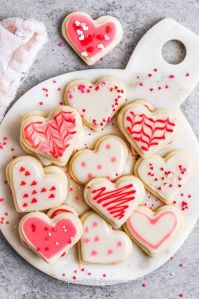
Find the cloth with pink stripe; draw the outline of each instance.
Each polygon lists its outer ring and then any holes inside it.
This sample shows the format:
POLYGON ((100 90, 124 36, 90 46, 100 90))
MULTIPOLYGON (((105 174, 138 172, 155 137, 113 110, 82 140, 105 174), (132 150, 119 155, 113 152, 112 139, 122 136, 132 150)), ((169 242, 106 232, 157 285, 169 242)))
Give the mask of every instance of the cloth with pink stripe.
POLYGON ((40 50, 47 41, 47 34, 45 26, 41 23, 35 20, 31 19, 27 20, 23 20, 20 18, 11 18, 0 21, 0 122, 4 115, 7 108, 14 98, 16 94, 18 88, 21 83, 27 74, 35 59, 39 50, 40 50))

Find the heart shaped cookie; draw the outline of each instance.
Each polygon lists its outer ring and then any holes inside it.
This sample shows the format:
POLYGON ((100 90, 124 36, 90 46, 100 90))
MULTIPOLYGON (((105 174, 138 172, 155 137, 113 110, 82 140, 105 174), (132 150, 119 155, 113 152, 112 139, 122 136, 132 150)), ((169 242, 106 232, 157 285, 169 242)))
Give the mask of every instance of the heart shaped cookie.
POLYGON ((70 157, 70 156, 77 145, 80 137, 82 133, 82 123, 81 118, 78 112, 72 108, 68 106, 62 106, 61 108, 59 107, 55 108, 48 116, 40 112, 33 112, 25 116, 22 121, 20 135, 20 141, 23 148, 25 150, 29 153, 29 152, 46 157, 53 163, 59 165, 65 165, 70 157))
POLYGON ((144 187, 141 181, 135 177, 130 175, 128 176, 122 176, 113 183, 108 180, 104 178, 96 178, 92 180, 85 186, 84 193, 84 197, 88 205, 98 212, 113 225, 118 228, 124 224, 124 223, 130 216, 137 206, 141 203, 144 198, 145 192, 144 187))
POLYGON ((71 159, 69 168, 71 175, 75 181, 81 184, 85 184, 93 178, 98 177, 105 177, 109 179, 114 179, 118 177, 123 171, 125 167, 127 159, 128 154, 128 150, 126 145, 124 141, 120 138, 116 136, 110 135, 106 135, 98 140, 95 146, 94 150, 81 150, 74 154, 71 159))
POLYGON ((105 77, 98 80, 94 85, 89 81, 82 79, 73 81, 67 85, 65 93, 65 103, 78 110, 85 124, 94 130, 97 131, 101 130, 112 118, 124 102, 126 99, 126 90, 124 86, 121 82, 117 80, 112 78, 105 77))
POLYGON ((64 20, 62 24, 62 33, 67 42, 68 42, 80 57, 89 65, 93 64, 109 52, 121 41, 123 33, 122 27, 120 23, 116 18, 109 16, 103 16, 94 21, 88 14, 81 12, 75 12, 68 15, 64 20))
POLYGON ((7 179, 12 191, 14 201, 17 212, 27 212, 39 210, 45 210, 59 205, 64 202, 67 196, 67 190, 68 182, 67 178, 62 170, 56 167, 52 166, 44 168, 41 165, 36 159, 30 156, 22 156, 13 160, 7 165, 6 172, 7 179))
POLYGON ((174 151, 170 153, 164 158, 155 155, 151 157, 145 158, 141 158, 136 162, 134 170, 136 174, 143 182, 148 190, 156 196, 165 203, 172 203, 172 202, 181 190, 184 185, 186 184, 193 174, 194 170, 194 163, 191 156, 187 152, 178 150, 180 151, 174 151))
POLYGON ((79 245, 78 249, 80 260, 87 263, 102 264, 109 264, 122 262, 126 260, 131 256, 132 252, 132 243, 129 237, 125 233, 121 231, 113 230, 110 225, 97 214, 93 212, 89 212, 81 217, 83 225, 83 232, 82 237, 78 245, 79 245))
POLYGON ((53 262, 64 253, 68 253, 69 249, 77 243, 80 238, 82 234, 82 226, 81 222, 78 217, 74 214, 70 212, 59 213, 51 219, 45 214, 41 212, 33 212, 28 214, 22 218, 19 224, 19 232, 22 243, 27 245, 29 247, 36 253, 49 263, 53 262))
POLYGON ((126 222, 124 227, 129 235, 147 254, 151 256, 155 256, 159 254, 168 247, 169 244, 173 239, 182 229, 184 225, 184 217, 181 211, 174 206, 170 205, 165 205, 154 212, 149 208, 145 206, 141 206, 136 209, 133 213, 131 217, 126 222))
POLYGON ((143 101, 137 101, 127 105, 123 107, 118 116, 118 125, 125 136, 134 149, 138 152, 140 156, 145 157, 149 156, 153 154, 173 141, 177 130, 178 119, 175 111, 171 111, 166 109, 156 110, 148 103, 143 101))

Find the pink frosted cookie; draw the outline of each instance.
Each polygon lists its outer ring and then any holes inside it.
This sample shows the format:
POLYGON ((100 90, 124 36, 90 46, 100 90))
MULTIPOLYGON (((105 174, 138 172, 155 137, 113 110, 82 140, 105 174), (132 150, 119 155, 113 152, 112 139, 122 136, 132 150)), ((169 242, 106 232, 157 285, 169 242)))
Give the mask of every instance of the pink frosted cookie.
POLYGON ((84 197, 88 205, 94 209, 108 221, 113 225, 118 228, 124 224, 124 223, 130 216, 137 206, 141 203, 144 198, 145 192, 144 187, 141 181, 135 177, 128 175, 119 177, 114 184, 105 178, 96 178, 92 180, 85 186, 84 193, 84 197))
POLYGON ((85 184, 93 178, 98 177, 105 177, 109 179, 114 179, 121 175, 125 167, 127 159, 128 154, 128 150, 126 145, 124 141, 120 138, 116 136, 112 135, 106 135, 98 140, 95 145, 94 150, 81 150, 74 154, 71 159, 70 164, 70 173, 74 180, 81 184, 85 184))
POLYGON ((50 208, 55 207, 63 203, 67 196, 67 191, 68 181, 66 176, 62 170, 55 166, 51 166, 44 168, 42 166, 36 159, 30 156, 22 156, 13 160, 7 165, 6 172, 7 179, 12 191, 14 201, 17 212, 29 212, 39 210, 45 210, 50 208))
POLYGON ((103 16, 97 19, 98 20, 93 20, 89 15, 83 12, 74 12, 68 15, 67 15, 62 24, 62 34, 66 40, 80 57, 89 65, 93 64, 109 52, 121 41, 123 33, 122 27, 119 21, 115 18, 111 16, 103 16))
POLYGON ((81 118, 78 112, 74 109, 68 106, 56 107, 48 116, 42 112, 33 112, 26 115, 22 120, 20 135, 20 142, 23 149, 29 153, 46 158, 52 163, 59 165, 65 165, 70 157, 73 151, 76 147, 78 143, 82 133, 82 123, 81 118))
POLYGON ((126 99, 126 90, 124 85, 119 81, 113 78, 109 77, 101 77, 94 85, 89 81, 83 79, 75 80, 68 84, 66 88, 65 95, 65 103, 78 110, 85 124, 94 130, 99 131, 104 128, 105 125, 110 122, 112 118, 124 102, 126 99))
POLYGON ((113 230, 110 225, 97 214, 93 212, 89 212, 81 217, 83 225, 83 232, 81 240, 78 244, 78 249, 80 261, 88 263, 101 264, 111 264, 116 263, 123 262, 129 259, 132 254, 132 243, 129 237, 122 231, 117 230, 113 230))
POLYGON ((135 210, 131 216, 127 221, 124 226, 125 230, 129 235, 147 254, 151 256, 155 256, 159 254, 167 248, 173 239, 182 229, 184 225, 184 217, 181 211, 172 205, 166 205, 161 207, 154 212, 149 208, 145 206, 140 206, 135 210))
POLYGON ((179 193, 184 185, 187 183, 192 176, 194 172, 194 163, 191 156, 185 151, 178 150, 170 153, 164 158, 156 155, 146 158, 141 158, 136 162, 134 170, 136 175, 142 180, 145 185, 146 189, 147 189, 165 203, 171 203, 179 193))
POLYGON ((72 213, 69 209, 68 213, 66 210, 62 212, 58 212, 55 216, 51 218, 45 214, 41 212, 33 212, 28 214, 22 218, 19 224, 19 232, 22 243, 26 245, 41 257, 47 262, 49 263, 53 262, 64 253, 68 253, 69 249, 75 245, 81 237, 82 233, 82 225, 80 220, 75 213, 72 213))
POLYGON ((134 149, 138 152, 140 156, 145 157, 150 156, 173 141, 177 130, 178 120, 176 111, 172 111, 165 109, 155 110, 152 105, 146 102, 142 101, 136 101, 125 106, 121 110, 118 115, 118 125, 122 132, 125 136, 134 149))

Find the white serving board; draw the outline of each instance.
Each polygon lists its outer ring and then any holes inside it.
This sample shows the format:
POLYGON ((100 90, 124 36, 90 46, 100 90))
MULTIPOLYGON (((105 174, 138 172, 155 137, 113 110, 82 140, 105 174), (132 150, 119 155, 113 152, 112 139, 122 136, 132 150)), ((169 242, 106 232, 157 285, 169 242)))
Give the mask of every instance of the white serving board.
MULTIPOLYGON (((189 235, 195 224, 199 215, 198 185, 199 179, 199 146, 195 136, 190 126, 180 111, 179 106, 191 92, 197 83, 199 78, 199 37, 173 20, 169 19, 164 19, 147 32, 136 48, 125 70, 102 69, 88 70, 64 74, 44 81, 30 90, 17 101, 9 111, 2 122, 0 130, 0 228, 6 239, 21 256, 34 266, 47 274, 68 282, 91 285, 103 285, 120 283, 138 278, 150 273, 162 265, 174 255, 189 235), (15 210, 9 187, 5 180, 5 167, 12 157, 23 154, 18 141, 21 118, 24 114, 34 110, 49 111, 62 101, 64 88, 68 82, 74 79, 84 78, 93 82, 103 76, 112 76, 122 81, 128 89, 128 101, 139 99, 151 102, 156 108, 163 107, 174 107, 179 110, 181 125, 180 131, 174 143, 160 153, 164 154, 173 149, 183 149, 191 153, 196 163, 196 173, 191 180, 176 199, 177 204, 180 208, 183 201, 188 203, 188 209, 184 209, 186 224, 183 232, 170 246, 166 251, 156 258, 147 257, 134 243, 132 258, 124 263, 113 265, 103 265, 79 264, 77 257, 76 248, 72 249, 68 256, 61 257, 53 264, 48 264, 27 248, 21 244, 17 228, 19 219, 19 215, 15 210), (168 40, 178 39, 186 46, 186 56, 183 62, 177 65, 170 65, 163 60, 161 53, 162 47, 168 40)), ((80 148, 86 146, 92 146, 98 137, 110 133, 122 136, 113 120, 103 131, 97 133, 85 128, 85 139, 81 141, 80 148)), ((80 214, 88 208, 80 201, 74 203, 80 214)), ((134 159, 130 154, 126 172, 131 172, 134 159)), ((73 205, 74 199, 70 198, 69 203, 73 205)), ((159 204, 152 199, 151 203, 159 204)))

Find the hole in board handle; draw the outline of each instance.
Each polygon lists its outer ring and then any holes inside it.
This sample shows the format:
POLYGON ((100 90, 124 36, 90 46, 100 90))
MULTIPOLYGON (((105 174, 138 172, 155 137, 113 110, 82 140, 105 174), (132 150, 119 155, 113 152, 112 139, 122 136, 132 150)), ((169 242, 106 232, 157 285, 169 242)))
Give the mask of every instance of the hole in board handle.
POLYGON ((169 40, 163 45, 162 50, 162 54, 163 58, 167 63, 172 64, 174 65, 179 64, 185 59, 186 53, 186 49, 183 43, 177 40, 169 40))

